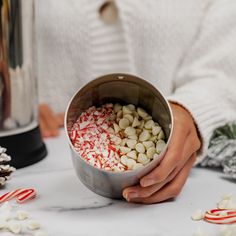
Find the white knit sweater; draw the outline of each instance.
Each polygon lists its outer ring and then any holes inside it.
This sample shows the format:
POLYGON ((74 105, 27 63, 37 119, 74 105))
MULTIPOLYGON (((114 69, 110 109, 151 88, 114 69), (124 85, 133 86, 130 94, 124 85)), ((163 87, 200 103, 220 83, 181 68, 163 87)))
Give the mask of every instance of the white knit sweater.
POLYGON ((105 1, 99 0, 41 0, 36 2, 37 31, 38 37, 39 87, 40 101, 49 103, 57 111, 64 111, 67 104, 73 93, 89 81, 99 75, 109 72, 129 72, 142 77, 150 82, 163 92, 166 97, 185 106, 193 115, 203 137, 205 150, 213 130, 228 121, 236 119, 236 13, 236 0, 146 0, 116 0, 119 16, 118 23, 108 26, 99 19, 98 8, 105 1))

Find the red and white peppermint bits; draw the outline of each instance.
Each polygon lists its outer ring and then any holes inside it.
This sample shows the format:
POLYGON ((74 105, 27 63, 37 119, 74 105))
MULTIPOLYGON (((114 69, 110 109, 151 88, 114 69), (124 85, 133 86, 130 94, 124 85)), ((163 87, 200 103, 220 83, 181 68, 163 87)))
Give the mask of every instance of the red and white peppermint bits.
POLYGON ((166 144, 164 140, 165 136, 163 131, 159 124, 153 121, 151 116, 143 109, 138 107, 137 109, 133 104, 122 106, 119 104, 106 104, 101 107, 97 108, 93 106, 83 112, 68 132, 72 143, 75 149, 85 161, 97 168, 119 172, 127 170, 134 170, 148 164, 153 159, 157 157, 165 148, 166 144))
POLYGON ((23 203, 27 201, 36 197, 36 190, 32 188, 27 189, 21 188, 13 191, 9 192, 6 193, 1 196, 0 197, 0 203, 2 203, 10 200, 14 198, 16 198, 17 202, 19 203, 23 203))
POLYGON ((220 224, 229 224, 236 223, 236 210, 229 210, 217 209, 213 209, 211 210, 206 212, 204 218, 204 220, 211 223, 220 224))

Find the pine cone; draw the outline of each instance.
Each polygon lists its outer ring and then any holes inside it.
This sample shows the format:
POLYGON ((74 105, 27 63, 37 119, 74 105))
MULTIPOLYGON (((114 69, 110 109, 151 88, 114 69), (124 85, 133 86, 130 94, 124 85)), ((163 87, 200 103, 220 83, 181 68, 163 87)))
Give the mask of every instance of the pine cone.
POLYGON ((6 154, 6 149, 0 146, 0 187, 4 185, 6 182, 6 181, 10 179, 10 177, 11 173, 15 171, 15 168, 10 166, 11 165, 5 164, 11 160, 11 158, 10 156, 6 154))

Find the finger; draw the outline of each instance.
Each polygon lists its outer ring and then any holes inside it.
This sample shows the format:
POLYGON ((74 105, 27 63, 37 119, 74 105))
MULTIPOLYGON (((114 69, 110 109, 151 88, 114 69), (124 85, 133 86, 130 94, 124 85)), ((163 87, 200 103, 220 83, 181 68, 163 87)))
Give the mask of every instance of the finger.
POLYGON ((59 126, 59 127, 63 127, 64 125, 64 113, 60 113, 56 115, 57 123, 59 126))
POLYGON ((40 116, 39 121, 39 125, 41 133, 42 136, 45 137, 45 138, 50 136, 50 132, 49 132, 45 122, 44 121, 40 116))
POLYGON ((140 183, 142 187, 145 187, 150 186, 157 183, 163 182, 176 167, 180 157, 183 155, 183 151, 185 143, 189 134, 188 133, 182 126, 176 125, 176 126, 173 131, 173 135, 166 153, 163 159, 159 165, 152 171, 147 175, 141 179, 140 183))
POLYGON ((51 137, 52 136, 58 136, 59 134, 59 132, 58 127, 59 127, 57 123, 56 116, 52 110, 48 105, 44 104, 42 104, 41 107, 41 114, 42 118, 46 124, 49 133, 50 132, 51 137))
POLYGON ((173 180, 186 163, 188 160, 193 154, 192 152, 194 152, 189 147, 191 143, 192 142, 189 142, 185 144, 183 157, 179 159, 182 159, 180 165, 177 166, 164 181, 147 187, 143 187, 139 185, 134 186, 124 189, 123 193, 124 199, 125 197, 128 201, 133 198, 146 198, 150 196, 154 193, 161 189, 165 184, 173 180))
POLYGON ((193 154, 189 159, 184 167, 176 176, 172 181, 168 183, 162 188, 149 197, 145 198, 142 198, 130 199, 131 202, 137 202, 141 203, 150 204, 161 202, 177 197, 181 191, 187 179, 193 165, 196 159, 196 154, 193 154))

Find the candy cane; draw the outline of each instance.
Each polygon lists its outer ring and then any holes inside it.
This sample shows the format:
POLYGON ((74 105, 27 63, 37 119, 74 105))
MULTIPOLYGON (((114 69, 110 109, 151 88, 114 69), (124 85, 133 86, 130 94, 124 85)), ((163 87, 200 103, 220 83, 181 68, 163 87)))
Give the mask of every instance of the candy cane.
POLYGON ((2 203, 10 200, 14 198, 16 198, 17 202, 20 203, 24 203, 24 202, 33 198, 36 196, 36 190, 32 188, 28 189, 25 189, 22 188, 9 192, 6 193, 1 196, 0 197, 0 203, 2 203))
POLYGON ((212 209, 214 210, 207 211, 205 214, 204 219, 205 221, 217 224, 229 224, 236 223, 236 210, 232 210, 218 209, 212 209))

